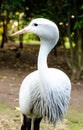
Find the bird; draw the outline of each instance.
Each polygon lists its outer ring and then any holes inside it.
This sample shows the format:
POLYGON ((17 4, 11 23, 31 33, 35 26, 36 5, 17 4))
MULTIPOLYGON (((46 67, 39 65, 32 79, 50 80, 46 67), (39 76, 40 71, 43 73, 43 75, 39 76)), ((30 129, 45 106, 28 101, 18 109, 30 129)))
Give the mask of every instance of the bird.
POLYGON ((29 25, 18 31, 12 34, 11 36, 19 35, 21 34, 28 33, 28 32, 36 34, 40 39, 40 46, 39 50, 37 66, 37 70, 34 71, 27 76, 26 76, 22 82, 19 93, 19 102, 20 110, 23 116, 23 123, 21 127, 21 130, 39 130, 40 128, 40 123, 43 117, 44 118, 48 119, 48 122, 53 124, 53 130, 56 130, 56 125, 58 121, 62 121, 67 111, 67 110, 71 95, 71 82, 69 78, 66 73, 63 72, 63 71, 56 68, 50 68, 47 63, 48 55, 51 51, 56 45, 59 39, 59 30, 57 25, 52 21, 48 19, 44 18, 34 18, 29 24, 29 25))

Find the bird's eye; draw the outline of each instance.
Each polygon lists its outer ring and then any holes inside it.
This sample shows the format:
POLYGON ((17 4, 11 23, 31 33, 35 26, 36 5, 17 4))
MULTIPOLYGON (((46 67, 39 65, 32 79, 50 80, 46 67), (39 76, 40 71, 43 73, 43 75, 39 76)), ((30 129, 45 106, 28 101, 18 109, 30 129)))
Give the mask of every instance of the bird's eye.
POLYGON ((38 24, 36 23, 34 23, 34 26, 38 26, 38 24))

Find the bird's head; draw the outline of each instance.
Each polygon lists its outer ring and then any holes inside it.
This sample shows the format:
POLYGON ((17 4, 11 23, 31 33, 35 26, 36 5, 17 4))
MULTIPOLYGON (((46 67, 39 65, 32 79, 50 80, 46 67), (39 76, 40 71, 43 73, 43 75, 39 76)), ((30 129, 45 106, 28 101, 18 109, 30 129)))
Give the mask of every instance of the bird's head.
POLYGON ((59 38, 59 33, 57 25, 51 21, 43 18, 38 18, 33 20, 32 20, 30 24, 26 27, 23 29, 18 31, 11 35, 12 36, 13 36, 26 33, 28 32, 33 33, 37 35, 38 35, 41 40, 44 39, 48 40, 51 39, 56 39, 57 42, 59 38))

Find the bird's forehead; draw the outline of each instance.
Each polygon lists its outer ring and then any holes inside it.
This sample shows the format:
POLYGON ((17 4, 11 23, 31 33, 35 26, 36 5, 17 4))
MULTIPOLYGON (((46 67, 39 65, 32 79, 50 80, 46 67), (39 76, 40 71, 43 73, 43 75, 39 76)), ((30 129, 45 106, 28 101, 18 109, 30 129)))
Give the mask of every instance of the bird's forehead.
POLYGON ((52 24, 51 25, 54 24, 54 23, 49 20, 48 20, 44 18, 36 18, 38 19, 34 19, 31 23, 35 23, 42 24, 50 24, 48 25, 52 24))

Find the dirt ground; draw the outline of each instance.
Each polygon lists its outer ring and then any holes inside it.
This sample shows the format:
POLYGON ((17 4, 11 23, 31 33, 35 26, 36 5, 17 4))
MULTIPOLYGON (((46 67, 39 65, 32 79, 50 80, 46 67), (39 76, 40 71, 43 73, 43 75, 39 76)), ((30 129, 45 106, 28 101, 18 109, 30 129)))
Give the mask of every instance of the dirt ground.
MULTIPOLYGON (((37 66, 37 58, 39 46, 32 46, 34 45, 25 46, 21 51, 16 47, 10 45, 6 47, 4 48, 6 49, 0 49, 0 104, 5 104, 11 108, 14 108, 19 106, 18 102, 18 98, 20 86, 22 81, 26 75, 27 75, 31 72, 35 70, 36 70, 37 66)), ((75 84, 76 83, 72 83, 72 88, 71 99, 69 107, 71 109, 81 109, 79 110, 83 111, 83 82, 81 79, 81 81, 75 84)), ((58 50, 57 55, 56 57, 54 54, 54 52, 50 52, 52 53, 49 55, 48 63, 50 67, 55 67, 59 68, 64 71, 70 76, 70 71, 66 64, 64 57, 60 51, 60 54, 58 50)))

